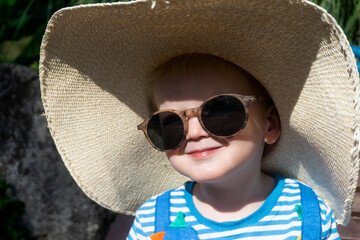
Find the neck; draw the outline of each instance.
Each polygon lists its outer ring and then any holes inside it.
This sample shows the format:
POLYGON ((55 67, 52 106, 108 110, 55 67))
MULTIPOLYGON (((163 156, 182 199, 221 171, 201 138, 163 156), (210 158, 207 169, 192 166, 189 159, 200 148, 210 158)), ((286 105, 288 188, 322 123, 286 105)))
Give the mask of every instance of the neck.
POLYGON ((238 220, 251 214, 258 209, 270 194, 274 187, 274 179, 271 177, 259 171, 255 174, 245 174, 237 177, 236 181, 231 182, 237 184, 231 184, 226 180, 214 183, 195 183, 193 191, 193 196, 194 204, 202 215, 210 219, 217 221, 229 221, 238 220))

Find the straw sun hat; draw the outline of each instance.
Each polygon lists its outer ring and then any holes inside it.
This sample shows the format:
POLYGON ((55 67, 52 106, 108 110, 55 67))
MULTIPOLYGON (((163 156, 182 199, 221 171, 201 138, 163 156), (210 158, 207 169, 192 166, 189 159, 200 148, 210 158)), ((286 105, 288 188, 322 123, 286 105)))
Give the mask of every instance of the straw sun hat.
POLYGON ((131 214, 149 197, 184 183, 186 179, 173 170, 164 154, 152 148, 137 126, 148 115, 146 95, 149 74, 157 66, 177 55, 185 53, 204 53, 219 56, 243 68, 259 80, 269 92, 279 111, 282 127, 282 135, 276 147, 264 161, 264 170, 299 179, 313 188, 334 210, 338 223, 344 224, 348 222, 356 186, 359 166, 360 137, 359 120, 359 79, 355 59, 345 35, 332 17, 323 9, 308 1, 294 0, 160 0, 122 3, 86 5, 62 9, 53 15, 48 24, 41 48, 40 73, 42 97, 49 128, 64 162, 76 182, 89 197, 101 205, 114 211, 131 214))

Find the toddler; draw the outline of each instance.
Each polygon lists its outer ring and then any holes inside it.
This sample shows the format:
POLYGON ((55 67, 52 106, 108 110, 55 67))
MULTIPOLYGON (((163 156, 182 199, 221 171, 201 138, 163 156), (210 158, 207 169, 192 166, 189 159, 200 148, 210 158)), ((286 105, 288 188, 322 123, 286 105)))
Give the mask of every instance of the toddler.
MULTIPOLYGON (((276 239, 298 239, 301 235, 302 224, 301 195, 299 183, 293 179, 284 178, 278 175, 272 176, 261 171, 262 158, 265 144, 274 144, 280 136, 280 119, 275 107, 266 91, 256 79, 240 68, 218 57, 200 54, 186 54, 174 58, 155 70, 149 100, 151 109, 156 112, 139 125, 152 145, 159 150, 164 151, 174 169, 193 180, 180 187, 150 199, 138 210, 134 224, 129 234, 128 239, 193 239, 247 239, 251 238, 276 239), (163 208, 160 197, 168 194, 166 208, 167 214, 156 212, 163 208), (169 218, 164 225, 158 223, 158 218, 169 218), (182 228, 191 228, 190 235, 182 228)), ((332 210, 320 200, 320 208, 324 212, 321 216, 321 239, 339 239, 332 210)))

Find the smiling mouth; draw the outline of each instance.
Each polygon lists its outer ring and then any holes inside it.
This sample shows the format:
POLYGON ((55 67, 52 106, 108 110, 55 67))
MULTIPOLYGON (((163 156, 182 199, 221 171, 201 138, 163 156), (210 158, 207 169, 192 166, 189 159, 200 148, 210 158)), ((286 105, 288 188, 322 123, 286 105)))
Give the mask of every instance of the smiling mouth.
POLYGON ((190 157, 201 159, 201 158, 205 158, 213 154, 218 151, 221 147, 213 147, 215 148, 211 148, 205 149, 197 150, 187 153, 187 155, 192 156, 190 157))

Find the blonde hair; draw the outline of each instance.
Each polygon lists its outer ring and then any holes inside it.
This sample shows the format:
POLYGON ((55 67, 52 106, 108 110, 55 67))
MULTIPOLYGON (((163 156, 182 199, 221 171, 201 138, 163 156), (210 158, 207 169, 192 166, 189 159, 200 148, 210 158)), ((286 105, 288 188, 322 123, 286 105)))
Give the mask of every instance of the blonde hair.
POLYGON ((243 69, 236 65, 226 60, 216 56, 207 54, 195 53, 189 53, 180 55, 179 55, 167 61, 163 64, 159 65, 152 73, 150 79, 150 85, 148 89, 148 107, 150 112, 154 112, 158 108, 154 98, 154 89, 161 85, 167 84, 168 79, 172 79, 168 76, 180 76, 186 78, 191 77, 196 78, 199 73, 203 74, 209 72, 214 68, 226 68, 233 67, 240 71, 244 74, 247 75, 250 80, 253 87, 257 94, 265 97, 271 99, 265 88, 261 84, 257 79, 243 69))

